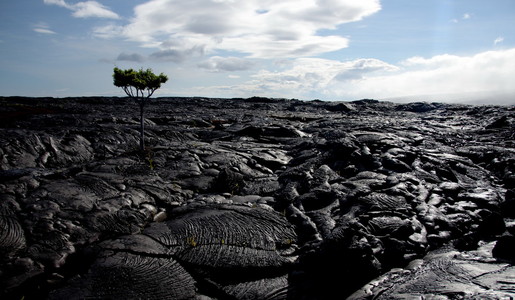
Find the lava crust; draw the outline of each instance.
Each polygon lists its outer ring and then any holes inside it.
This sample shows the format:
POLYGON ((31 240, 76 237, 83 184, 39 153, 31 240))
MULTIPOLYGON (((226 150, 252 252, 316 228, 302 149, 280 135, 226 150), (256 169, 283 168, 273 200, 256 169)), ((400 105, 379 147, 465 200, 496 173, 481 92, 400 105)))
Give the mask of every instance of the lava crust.
POLYGON ((515 108, 432 103, 399 104, 370 100, 331 102, 260 98, 240 99, 176 98, 153 98, 146 111, 147 149, 139 152, 137 106, 128 98, 12 98, 0 98, 0 299, 254 299, 380 299, 417 298, 452 299, 497 299, 515 297, 515 146, 515 108))

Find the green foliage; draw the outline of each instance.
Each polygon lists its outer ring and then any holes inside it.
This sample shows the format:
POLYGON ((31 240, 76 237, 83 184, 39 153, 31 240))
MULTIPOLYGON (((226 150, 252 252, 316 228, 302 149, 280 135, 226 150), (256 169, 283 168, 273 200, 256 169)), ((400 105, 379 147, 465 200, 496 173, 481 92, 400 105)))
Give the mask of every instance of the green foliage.
POLYGON ((166 75, 162 73, 158 75, 154 74, 150 68, 145 70, 141 69, 137 71, 133 69, 122 70, 116 67, 115 66, 113 76, 113 84, 118 87, 121 87, 129 97, 141 99, 142 98, 150 98, 154 92, 161 87, 161 84, 166 83, 168 79, 166 75))
MULTIPOLYGON (((145 148, 144 119, 144 108, 147 101, 153 94, 156 90, 160 88, 163 83, 167 82, 168 78, 165 74, 155 75, 151 69, 145 70, 141 69, 137 71, 133 69, 122 70, 116 67, 115 66, 113 76, 113 84, 118 87, 121 87, 128 96, 135 99, 140 107, 140 151, 144 152, 145 148)), ((150 167, 153 168, 153 160, 149 160, 150 167)))

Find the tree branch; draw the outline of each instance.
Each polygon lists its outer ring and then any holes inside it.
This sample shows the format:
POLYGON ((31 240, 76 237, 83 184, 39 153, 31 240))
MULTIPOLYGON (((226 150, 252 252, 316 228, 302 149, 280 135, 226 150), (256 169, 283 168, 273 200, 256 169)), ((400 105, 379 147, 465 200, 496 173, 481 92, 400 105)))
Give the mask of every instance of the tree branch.
POLYGON ((134 98, 134 94, 132 86, 128 86, 129 93, 127 94, 131 97, 134 98))
POLYGON ((153 88, 155 89, 149 89, 148 92, 147 98, 150 98, 154 93, 157 89, 158 88, 153 88))

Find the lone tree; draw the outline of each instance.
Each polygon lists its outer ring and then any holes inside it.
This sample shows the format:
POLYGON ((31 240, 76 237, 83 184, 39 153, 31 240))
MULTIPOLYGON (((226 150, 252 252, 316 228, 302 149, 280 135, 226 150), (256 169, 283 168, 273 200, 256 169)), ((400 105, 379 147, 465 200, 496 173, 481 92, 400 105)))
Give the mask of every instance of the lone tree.
POLYGON ((144 137, 145 139, 144 128, 144 110, 145 106, 155 91, 160 88, 163 83, 167 82, 168 78, 165 74, 155 75, 151 69, 145 70, 141 69, 137 71, 132 69, 123 70, 115 67, 113 77, 115 86, 122 88, 127 95, 138 103, 140 107, 140 150, 145 151, 144 137))

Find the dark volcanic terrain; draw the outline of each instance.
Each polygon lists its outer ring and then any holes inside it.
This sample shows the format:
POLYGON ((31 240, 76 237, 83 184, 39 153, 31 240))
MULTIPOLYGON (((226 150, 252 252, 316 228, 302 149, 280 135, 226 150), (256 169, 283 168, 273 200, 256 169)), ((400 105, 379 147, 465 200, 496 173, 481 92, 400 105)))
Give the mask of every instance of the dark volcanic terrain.
POLYGON ((172 98, 153 99, 146 109, 147 151, 138 152, 138 106, 126 98, 15 98, 0 98, 0 299, 355 299, 514 299, 515 291, 515 108, 427 103, 398 104, 368 100, 349 102, 298 101, 260 98, 240 99, 172 98))

